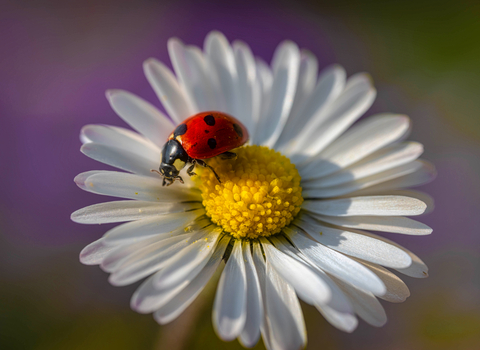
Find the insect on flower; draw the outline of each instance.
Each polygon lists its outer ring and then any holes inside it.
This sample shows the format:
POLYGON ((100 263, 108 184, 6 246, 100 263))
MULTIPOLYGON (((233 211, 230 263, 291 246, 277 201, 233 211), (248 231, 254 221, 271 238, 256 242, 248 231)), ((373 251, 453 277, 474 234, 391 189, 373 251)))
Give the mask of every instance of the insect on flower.
POLYGON ((176 127, 169 137, 162 150, 162 160, 158 171, 152 170, 164 177, 163 180, 163 186, 169 186, 176 180, 184 183, 182 178, 178 173, 189 163, 191 164, 186 173, 190 176, 196 175, 193 171, 196 164, 211 169, 220 183, 221 181, 218 175, 212 167, 207 164, 204 160, 212 157, 219 156, 223 159, 233 159, 237 155, 229 150, 239 147, 248 142, 249 136, 247 129, 235 118, 225 113, 212 111, 197 114, 187 119, 176 127))

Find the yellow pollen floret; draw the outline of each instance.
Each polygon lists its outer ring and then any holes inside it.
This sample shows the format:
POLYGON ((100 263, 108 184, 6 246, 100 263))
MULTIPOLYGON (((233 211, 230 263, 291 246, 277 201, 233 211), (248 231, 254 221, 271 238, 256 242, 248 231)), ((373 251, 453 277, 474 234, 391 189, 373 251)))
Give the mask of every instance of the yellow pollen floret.
POLYGON ((289 159, 278 152, 263 146, 246 146, 233 150, 237 155, 236 159, 222 160, 220 156, 208 160, 208 164, 215 169, 222 182, 218 182, 210 169, 196 167, 197 176, 194 178, 197 185, 202 192, 203 204, 211 221, 219 226, 236 238, 245 238, 252 239, 274 235, 291 222, 300 210, 303 199, 300 184, 301 178, 295 166, 289 159))

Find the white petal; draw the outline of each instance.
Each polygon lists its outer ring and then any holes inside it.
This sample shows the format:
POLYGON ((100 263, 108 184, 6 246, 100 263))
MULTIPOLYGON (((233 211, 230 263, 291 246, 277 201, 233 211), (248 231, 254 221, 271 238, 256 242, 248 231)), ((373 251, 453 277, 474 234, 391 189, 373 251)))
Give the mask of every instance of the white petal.
POLYGON ((92 142, 114 147, 127 151, 151 160, 159 161, 161 158, 161 150, 148 139, 133 131, 119 127, 104 125, 85 125, 81 131, 81 138, 85 141, 82 143, 88 143, 92 142))
POLYGON ((410 235, 427 235, 431 233, 433 229, 422 223, 405 217, 383 216, 337 217, 329 216, 315 215, 315 217, 323 221, 339 226, 365 230, 380 231, 385 232, 398 233, 410 235))
POLYGON ((273 82, 273 75, 269 66, 262 60, 257 57, 255 61, 256 71, 256 78, 254 86, 254 96, 257 96, 257 99, 254 99, 253 117, 254 123, 254 128, 251 130, 250 139, 251 144, 261 144, 263 132, 260 130, 259 125, 264 123, 265 114, 267 114, 270 103, 271 93, 273 82))
POLYGON ((243 101, 238 101, 237 80, 237 74, 234 55, 232 49, 224 35, 216 30, 208 34, 205 40, 205 46, 204 48, 207 59, 210 74, 214 75, 218 81, 220 90, 218 91, 223 95, 225 102, 225 112, 235 116, 237 113, 237 104, 243 101))
POLYGON ((306 345, 306 332, 305 325, 301 308, 293 287, 283 280, 272 266, 267 259, 266 266, 266 282, 265 280, 266 302, 267 324, 270 331, 271 348, 280 350, 301 349, 306 345))
POLYGON ((131 152, 107 145, 92 142, 84 144, 81 148, 81 152, 91 158, 98 161, 126 171, 146 176, 157 177, 158 179, 158 174, 153 173, 151 169, 157 169, 160 163, 160 158, 154 160, 143 157, 131 152))
POLYGON ((158 289, 167 289, 179 284, 183 280, 187 279, 194 268, 198 268, 198 271, 206 265, 213 253, 222 230, 213 225, 209 227, 209 231, 204 238, 194 241, 169 262, 169 264, 158 273, 156 275, 153 282, 158 289))
POLYGON ((299 297, 309 304, 323 304, 328 302, 331 298, 331 291, 329 287, 317 273, 307 265, 284 254, 263 238, 261 242, 268 262, 284 280, 294 287, 295 290, 299 297))
POLYGON ((349 255, 355 257, 381 265, 393 268, 405 268, 411 265, 412 261, 410 257, 404 251, 382 241, 370 238, 371 237, 344 230, 328 227, 307 215, 302 215, 293 222, 320 243, 330 248, 349 255))
POLYGON ((293 228, 286 228, 284 231, 290 240, 294 243, 298 250, 303 253, 310 263, 320 268, 324 271, 333 275, 340 279, 357 286, 362 289, 370 291, 377 295, 381 295, 385 293, 386 289, 382 281, 374 274, 369 270, 360 264, 345 256, 306 237, 299 229, 293 228))
POLYGON ((263 317, 262 322, 260 328, 264 344, 267 349, 273 349, 271 341, 271 332, 268 324, 267 323, 268 316, 267 311, 265 307, 267 298, 266 293, 266 266, 262 250, 260 244, 256 241, 252 242, 253 248, 253 258, 255 266, 258 276, 261 294, 262 299, 263 313, 263 317))
POLYGON ((255 60, 251 51, 247 44, 237 41, 233 43, 233 49, 235 57, 236 67, 238 74, 238 94, 237 99, 242 103, 236 103, 237 112, 233 115, 242 122, 250 133, 254 128, 255 123, 254 114, 255 105, 259 103, 259 96, 255 96, 255 89, 256 73, 255 60))
POLYGON ((397 143, 385 147, 369 156, 354 164, 333 174, 317 179, 313 179, 317 176, 315 170, 308 172, 300 170, 302 181, 315 182, 317 187, 321 188, 333 186, 367 177, 411 162, 417 159, 423 152, 423 145, 416 142, 406 142, 404 143, 397 143))
POLYGON ((171 118, 178 124, 182 122, 185 119, 194 114, 190 102, 183 89, 178 83, 177 79, 170 70, 163 63, 151 58, 143 63, 144 72, 149 82, 171 118))
POLYGON ((225 341, 229 341, 234 339, 240 335, 244 327, 246 318, 246 276, 241 244, 241 240, 236 240, 231 254, 219 281, 215 298, 212 316, 215 329, 220 338, 225 341))
POLYGON ((310 172, 315 171, 317 177, 329 175, 358 161, 385 146, 397 140, 405 134, 409 130, 410 121, 407 116, 390 114, 382 114, 373 116, 359 122, 324 149, 315 160, 309 162, 305 167, 304 172, 310 172))
POLYGON ((198 48, 186 48, 180 40, 173 38, 168 41, 168 51, 175 71, 181 85, 185 90, 192 104, 193 113, 215 109, 217 105, 213 88, 211 81, 206 72, 206 66, 203 55, 198 48))
POLYGON ((246 319, 245 326, 240 335, 239 340, 244 347, 253 347, 258 342, 260 335, 260 328, 263 317, 263 306, 259 280, 250 249, 250 243, 245 241, 242 245, 246 273, 247 283, 246 319))
MULTIPOLYGON (((197 249, 205 240, 200 240, 187 247, 173 258, 166 267, 159 271, 151 277, 136 291, 131 300, 131 304, 132 308, 139 312, 146 313, 152 312, 168 303, 194 279, 207 264, 211 257, 217 242, 215 241, 209 243, 208 252, 198 259, 196 264, 189 263, 184 266, 178 264, 184 257, 190 255, 187 250, 194 245, 197 249), (158 284, 159 279, 165 280, 166 270, 180 272, 175 281, 170 280, 170 283, 158 284)), ((215 237, 208 237, 217 239, 219 234, 215 234, 215 237)), ((208 233, 207 237, 212 235, 208 233)), ((200 249, 205 252, 205 249, 200 249)))
POLYGON ((316 265, 311 263, 308 258, 294 247, 283 237, 273 237, 275 238, 270 238, 277 248, 284 253, 293 258, 303 263, 305 263, 312 268, 317 275, 326 283, 331 291, 331 298, 327 303, 321 305, 327 305, 331 307, 340 312, 353 313, 353 309, 348 299, 331 278, 322 270, 316 265))
POLYGON ((180 292, 185 288, 189 281, 185 281, 168 289, 164 289, 160 290, 156 289, 153 280, 157 274, 163 270, 160 271, 146 279, 135 292, 132 296, 130 304, 132 309, 140 313, 151 313, 169 302, 180 292))
POLYGON ((150 245, 138 250, 124 259, 115 269, 108 279, 110 283, 117 286, 122 285, 127 285, 135 282, 157 271, 166 266, 175 258, 177 254, 182 254, 183 249, 197 240, 202 239, 207 233, 209 229, 207 228, 203 230, 192 234, 187 234, 175 236, 150 245))
POLYGON ((386 192, 390 192, 393 190, 402 189, 410 187, 420 186, 430 182, 436 177, 436 170, 433 164, 430 163, 423 160, 418 160, 422 162, 422 167, 417 171, 411 174, 402 177, 378 184, 369 188, 363 189, 355 192, 354 195, 366 195, 379 193, 386 192))
POLYGON ((403 196, 366 196, 362 197, 357 197, 340 199, 324 200, 307 200, 302 204, 302 208, 306 210, 317 214, 333 216, 411 216, 423 214, 427 206, 423 202, 417 199, 403 196))
POLYGON ((373 186, 412 174, 422 169, 423 163, 420 161, 414 161, 407 164, 372 175, 361 179, 331 187, 323 188, 317 188, 317 183, 313 181, 305 184, 304 186, 305 190, 303 194, 304 198, 327 198, 343 196, 359 190, 369 188, 373 186))
POLYGON ((384 300, 394 303, 399 303, 404 301, 410 296, 410 292, 408 288, 404 282, 397 276, 386 269, 378 265, 367 262, 362 261, 361 263, 363 264, 373 271, 384 283, 386 287, 387 291, 384 295, 378 297, 384 300))
POLYGON ((318 62, 316 57, 310 52, 305 50, 301 50, 299 73, 295 95, 290 114, 281 135, 276 143, 275 148, 278 149, 293 139, 300 131, 305 121, 301 117, 303 116, 302 112, 307 102, 310 98, 316 85, 318 69, 318 62))
POLYGON ((154 314, 155 320, 160 324, 165 324, 170 322, 183 312, 195 299, 202 290, 213 275, 222 261, 226 248, 230 240, 230 236, 226 235, 218 243, 214 253, 206 265, 190 283, 166 304, 158 309, 154 314))
POLYGON ((361 234, 369 236, 378 240, 381 240, 391 245, 393 245, 402 250, 409 255, 412 260, 412 264, 409 267, 401 269, 400 268, 394 269, 408 276, 416 278, 424 278, 428 277, 428 268, 422 260, 412 252, 396 243, 386 238, 379 236, 375 234, 364 231, 363 230, 361 234))
POLYGON ((300 54, 297 46, 292 42, 287 41, 280 44, 276 50, 272 61, 273 79, 273 83, 267 110, 261 117, 258 124, 259 140, 264 144, 272 148, 283 129, 289 115, 295 95, 295 90, 297 83, 300 61, 300 54))
POLYGON ((103 238, 101 238, 93 242, 86 246, 81 252, 79 257, 82 264, 89 265, 97 265, 101 264, 103 260, 115 247, 106 245, 103 238))
POLYGON ((317 305, 316 307, 318 311, 322 314, 327 321, 335 327, 341 330, 349 333, 353 332, 356 328, 358 324, 358 320, 353 312, 340 311, 333 308, 328 305, 317 305))
POLYGON ((300 134, 299 140, 290 151, 290 154, 298 154, 290 159, 296 163, 309 157, 314 156, 320 152, 347 129, 370 107, 374 100, 376 92, 369 77, 364 74, 356 74, 349 79, 344 90, 332 104, 323 112, 315 118, 314 125, 307 124, 300 134))
POLYGON ((123 90, 107 90, 106 96, 111 106, 114 110, 126 123, 149 139, 156 145, 161 148, 165 143, 169 135, 174 129, 173 123, 162 113, 151 104, 137 96, 123 90))
POLYGON ((387 319, 386 314, 382 306, 375 296, 372 293, 364 291, 342 282, 338 281, 339 284, 343 291, 349 296, 351 300, 356 313, 366 322, 371 325, 377 327, 381 327, 386 323, 387 319))
POLYGON ((199 225, 208 223, 207 219, 192 222, 201 216, 206 212, 201 208, 192 211, 175 213, 169 213, 162 215, 158 215, 140 220, 131 222, 117 226, 107 232, 104 237, 106 243, 115 245, 120 244, 132 243, 148 237, 156 236, 160 239, 160 234, 162 238, 166 238, 172 235, 176 234, 175 230, 182 229, 184 233, 192 230, 199 229, 199 225))
POLYGON ((201 203, 160 203, 140 201, 125 200, 127 201, 114 201, 92 205, 78 210, 71 214, 71 219, 75 222, 85 224, 98 224, 130 221, 149 218, 153 216, 182 212, 202 208, 201 203))
POLYGON ((193 201, 201 200, 199 193, 181 184, 176 186, 166 187, 162 186, 162 181, 159 179, 132 174, 117 172, 101 171, 103 172, 90 172, 79 174, 74 180, 79 187, 89 192, 105 195, 130 199, 158 202, 170 202, 193 201))

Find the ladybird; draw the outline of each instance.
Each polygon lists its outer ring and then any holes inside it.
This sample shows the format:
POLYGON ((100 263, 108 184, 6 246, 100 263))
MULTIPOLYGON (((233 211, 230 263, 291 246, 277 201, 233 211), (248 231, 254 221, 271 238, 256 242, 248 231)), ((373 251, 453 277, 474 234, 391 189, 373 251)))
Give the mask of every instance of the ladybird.
POLYGON ((171 134, 162 149, 162 160, 158 171, 152 170, 163 176, 163 186, 170 186, 176 179, 183 183, 182 177, 178 174, 186 165, 187 163, 191 164, 187 170, 187 174, 190 176, 196 175, 193 171, 197 164, 204 167, 211 169, 220 183, 220 178, 213 168, 207 164, 204 160, 212 157, 219 156, 223 159, 233 159, 237 155, 229 150, 239 147, 248 142, 249 136, 247 129, 235 118, 225 113, 214 111, 208 111, 199 113, 186 119, 183 123, 179 124, 171 134))

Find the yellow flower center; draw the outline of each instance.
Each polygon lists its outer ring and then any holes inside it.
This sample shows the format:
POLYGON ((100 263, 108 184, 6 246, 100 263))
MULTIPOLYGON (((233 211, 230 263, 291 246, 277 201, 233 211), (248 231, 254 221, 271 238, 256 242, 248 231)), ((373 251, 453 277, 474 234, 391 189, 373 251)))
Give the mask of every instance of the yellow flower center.
POLYGON ((222 182, 217 181, 212 171, 205 168, 196 170, 199 176, 195 177, 195 181, 202 193, 204 207, 212 221, 236 238, 243 238, 254 239, 260 237, 267 237, 280 232, 282 228, 289 224, 299 211, 303 200, 300 184, 301 178, 295 166, 289 159, 278 152, 263 146, 246 146, 233 150, 237 155, 236 159, 222 160, 221 156, 210 159, 207 163, 215 169, 222 182))

